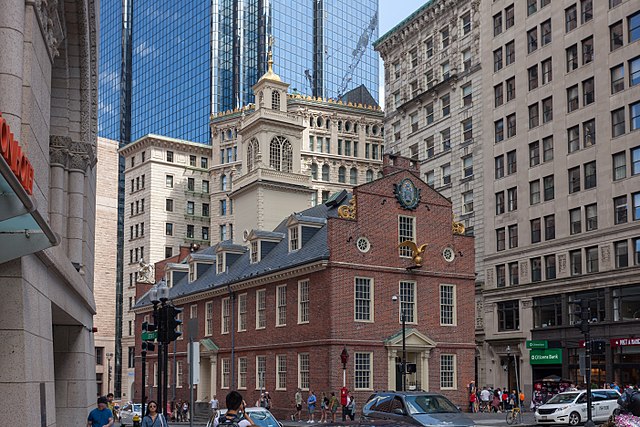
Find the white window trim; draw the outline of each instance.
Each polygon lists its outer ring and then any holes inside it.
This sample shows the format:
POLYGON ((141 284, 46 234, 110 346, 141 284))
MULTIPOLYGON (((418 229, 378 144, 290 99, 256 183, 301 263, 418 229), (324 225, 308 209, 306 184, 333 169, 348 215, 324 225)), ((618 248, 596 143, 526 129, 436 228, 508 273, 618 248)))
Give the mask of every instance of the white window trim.
POLYGON ((374 323, 375 319, 374 314, 374 306, 375 308, 374 299, 374 291, 375 287, 374 285, 375 281, 373 277, 355 276, 353 284, 354 294, 353 302, 354 312, 354 318, 353 318, 355 322, 370 323, 374 323), (364 279, 369 281, 370 287, 370 298, 369 307, 370 319, 366 320, 356 319, 356 288, 357 284, 356 283, 358 279, 364 279))
POLYGON ((209 301, 205 303, 205 336, 212 336, 213 334, 213 317, 214 319, 213 312, 213 301, 209 301), (211 327, 207 329, 208 318, 207 320, 208 309, 209 305, 211 308, 211 327))
POLYGON ((265 358, 265 362, 264 381, 266 386, 267 363, 266 360, 266 355, 256 355, 255 360, 255 382, 256 386, 255 390, 262 390, 263 387, 260 386, 259 379, 259 360, 262 356, 263 357, 265 358))
POLYGON ((286 325, 286 309, 287 305, 286 302, 284 306, 285 314, 285 322, 282 324, 279 323, 280 319, 279 313, 280 305, 280 289, 283 288, 285 289, 285 300, 286 298, 286 290, 287 284, 282 284, 284 285, 280 285, 276 286, 276 302, 275 306, 276 312, 276 317, 275 321, 276 321, 275 327, 285 327, 286 325))
POLYGON ((354 391, 372 391, 374 382, 374 352, 365 352, 359 351, 354 353, 353 364, 353 379, 352 379, 354 386, 354 391), (356 381, 356 360, 355 353, 362 354, 369 354, 370 359, 369 382, 370 388, 359 388, 355 387, 356 381))
POLYGON ((176 361, 176 388, 180 388, 184 387, 182 385, 184 377, 184 369, 182 361, 176 361))
POLYGON ((250 263, 252 264, 257 263, 261 261, 261 241, 259 240, 255 240, 251 242, 250 247, 250 252, 251 250, 250 257, 250 263), (253 246, 254 242, 256 245, 256 249, 255 253, 256 255, 256 259, 254 262, 253 259, 254 250, 253 252, 253 246))
POLYGON ((302 387, 301 370, 301 356, 306 355, 309 361, 308 366, 309 371, 308 372, 309 378, 311 374, 311 372, 310 353, 298 353, 298 364, 297 369, 298 377, 298 381, 297 383, 299 388, 303 391, 308 391, 310 387, 302 387))
POLYGON ((456 390, 458 389, 457 384, 457 355, 455 354, 441 354, 440 357, 440 389, 443 390, 456 390), (453 356, 453 387, 442 387, 441 383, 442 367, 442 356, 453 356))
POLYGON ((237 378, 238 390, 246 390, 247 388, 248 376, 248 362, 246 357, 238 357, 238 369, 237 378), (240 377, 241 373, 240 368, 241 364, 240 362, 243 358, 245 361, 245 365, 246 371, 244 372, 245 376, 245 384, 244 386, 240 386, 241 382, 240 380, 241 376, 240 377))
POLYGON ((231 362, 229 358, 222 358, 221 361, 220 366, 221 372, 220 370, 221 378, 221 389, 228 389, 230 388, 230 384, 225 384, 227 385, 224 384, 225 372, 224 374, 225 361, 228 361, 229 365, 229 383, 231 382, 231 373, 230 364, 231 362))
MULTIPOLYGON (((409 283, 413 283, 413 295, 414 299, 413 304, 413 322, 406 321, 405 323, 410 324, 418 324, 418 320, 417 316, 418 312, 417 307, 418 307, 417 288, 417 282, 412 280, 400 280, 398 283, 398 295, 401 295, 401 291, 400 284, 402 282, 409 283)), ((398 313, 398 320, 401 325, 402 322, 401 311, 399 308, 398 313)), ((401 308, 402 301, 399 300, 399 302, 401 308)))
MULTIPOLYGON (((414 216, 402 215, 398 215, 398 228, 397 226, 398 234, 398 244, 403 243, 401 242, 400 241, 400 218, 411 218, 412 220, 412 241, 416 242, 416 217, 414 216)), ((402 258, 412 258, 409 254, 409 256, 399 255, 402 258)), ((398 253, 400 254, 400 249, 403 249, 401 248, 400 248, 398 253)))
POLYGON ((247 306, 248 298, 248 293, 244 293, 242 294, 237 295, 237 331, 239 332, 243 332, 247 331, 247 324, 248 304, 247 306), (240 307, 241 297, 243 297, 245 301, 244 300, 245 306, 245 325, 244 329, 241 329, 241 312, 240 307))
POLYGON ((275 390, 280 391, 286 391, 286 384, 287 380, 286 378, 288 371, 287 356, 288 355, 285 354, 281 355, 276 355, 276 385, 275 390), (285 368, 284 372, 285 376, 285 384, 280 384, 280 362, 281 358, 284 358, 285 362, 285 368))
POLYGON ((226 297, 221 299, 221 333, 222 334, 224 335, 229 334, 231 327, 230 323, 227 331, 224 330, 225 310, 225 303, 228 302, 229 310, 229 318, 231 321, 231 304, 230 297, 226 297))
POLYGON ((301 249, 301 237, 302 233, 301 226, 299 225, 295 225, 291 227, 289 227, 288 240, 288 246, 289 252, 295 252, 301 249), (292 238, 291 231, 296 228, 297 234, 297 249, 292 249, 292 238))
POLYGON ((255 310, 256 308, 255 321, 255 329, 258 330, 262 330, 266 328, 266 289, 264 288, 256 290, 256 303, 255 310), (264 310, 265 320, 265 326, 261 327, 259 325, 259 299, 258 295, 260 292, 264 292, 265 298, 265 306, 264 310))
POLYGON ((301 318, 302 310, 301 301, 301 297, 300 299, 302 286, 305 282, 307 285, 307 318, 310 319, 310 280, 308 279, 298 281, 298 299, 297 303, 298 307, 298 315, 297 324, 308 324, 310 320, 302 321, 301 318))
POLYGON ((451 286, 453 290, 453 315, 452 324, 442 323, 442 319, 440 316, 440 326, 457 326, 457 285, 451 284, 441 283, 439 286, 439 308, 441 308, 442 288, 444 286, 451 286))

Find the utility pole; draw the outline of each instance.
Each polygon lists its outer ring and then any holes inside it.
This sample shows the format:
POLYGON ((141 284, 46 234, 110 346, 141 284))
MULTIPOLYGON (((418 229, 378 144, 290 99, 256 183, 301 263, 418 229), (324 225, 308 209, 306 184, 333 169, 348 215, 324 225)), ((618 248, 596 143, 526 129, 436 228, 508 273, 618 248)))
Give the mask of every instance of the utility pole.
POLYGON ((580 320, 575 322, 574 326, 578 327, 584 336, 585 348, 585 378, 587 390, 587 419, 584 425, 586 427, 596 427, 592 419, 592 404, 591 381, 591 350, 590 327, 590 316, 589 301, 585 299, 571 301, 574 306, 574 317, 579 317, 580 320))

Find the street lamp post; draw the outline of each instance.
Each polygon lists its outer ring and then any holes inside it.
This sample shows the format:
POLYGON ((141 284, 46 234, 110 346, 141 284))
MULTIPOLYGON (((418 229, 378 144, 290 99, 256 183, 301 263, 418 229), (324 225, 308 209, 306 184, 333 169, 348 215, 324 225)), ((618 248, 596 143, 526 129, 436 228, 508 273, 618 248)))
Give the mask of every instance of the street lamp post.
MULTIPOLYGON (((513 356, 514 360, 514 365, 516 380, 516 404, 519 408, 520 406, 520 400, 519 395, 520 391, 519 382, 518 367, 516 354, 514 352, 513 356)), ((511 350, 509 345, 507 345, 506 349, 508 357, 508 366, 510 363, 511 350)))
MULTIPOLYGON (((400 300, 399 306, 400 316, 402 324, 402 373, 401 371, 402 379, 402 391, 406 391, 406 359, 407 361, 406 352, 406 317, 404 312, 404 308, 400 300)), ((392 299, 393 303, 398 301, 398 296, 393 294, 392 299)))
MULTIPOLYGON (((154 323, 157 327, 157 332, 158 336, 161 336, 161 331, 164 326, 161 320, 161 312, 158 307, 161 301, 160 302, 159 288, 164 283, 164 279, 160 282, 152 287, 149 294, 153 307, 153 315, 154 323)), ((162 382, 164 378, 162 374, 163 366, 163 353, 164 349, 162 344, 158 341, 157 373, 156 381, 157 387, 157 394, 158 412, 165 414, 162 398, 163 397, 162 390, 162 382)))
POLYGON ((108 364, 108 376, 107 395, 110 391, 110 385, 112 374, 112 370, 110 362, 114 355, 112 352, 107 352, 106 355, 107 360, 108 364))
MULTIPOLYGON (((158 395, 162 394, 162 413, 166 415, 167 408, 166 408, 168 397, 168 342, 161 342, 158 347, 162 347, 162 360, 161 362, 162 366, 163 380, 162 382, 163 388, 158 390, 158 395)), ((169 332, 166 331, 167 325, 167 312, 166 308, 169 297, 169 288, 163 279, 158 286, 158 297, 161 302, 161 320, 159 326, 163 329, 165 335, 169 332)), ((164 335, 159 333, 159 337, 164 335)))
POLYGON ((346 386, 346 366, 348 362, 349 356, 347 352, 346 347, 343 347, 343 349, 340 355, 340 358, 343 365, 343 388, 347 387, 346 386))

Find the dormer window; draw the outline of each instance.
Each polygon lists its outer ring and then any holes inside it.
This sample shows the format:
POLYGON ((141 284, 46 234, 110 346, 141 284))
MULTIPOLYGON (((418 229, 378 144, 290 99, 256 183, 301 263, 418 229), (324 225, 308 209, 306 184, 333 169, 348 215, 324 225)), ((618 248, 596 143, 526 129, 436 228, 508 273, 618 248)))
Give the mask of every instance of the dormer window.
POLYGON ((195 263, 193 263, 189 265, 189 281, 190 283, 196 280, 196 272, 197 268, 195 263))
POLYGON ((225 264, 224 260, 225 256, 223 252, 217 254, 217 273, 223 273, 225 270, 225 264))
POLYGON ((280 108, 280 94, 279 92, 274 90, 272 93, 272 109, 277 110, 281 109, 280 108))
POLYGON ((255 263, 259 261, 259 240, 255 240, 251 242, 251 263, 255 263))
POLYGON ((289 228, 289 250, 291 251, 295 251, 299 249, 299 228, 296 226, 289 228))

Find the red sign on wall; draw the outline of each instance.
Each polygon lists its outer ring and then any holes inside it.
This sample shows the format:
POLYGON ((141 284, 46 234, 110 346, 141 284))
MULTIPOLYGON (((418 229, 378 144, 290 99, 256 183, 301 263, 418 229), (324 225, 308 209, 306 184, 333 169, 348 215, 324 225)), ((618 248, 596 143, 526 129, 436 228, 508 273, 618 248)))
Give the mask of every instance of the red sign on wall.
POLYGON ((640 346, 640 338, 614 338, 609 341, 611 342, 610 343, 611 347, 624 346, 640 346))
POLYGON ((17 179, 29 195, 32 195, 34 175, 34 169, 25 153, 23 153, 22 149, 12 133, 9 126, 0 112, 0 153, 17 179))

